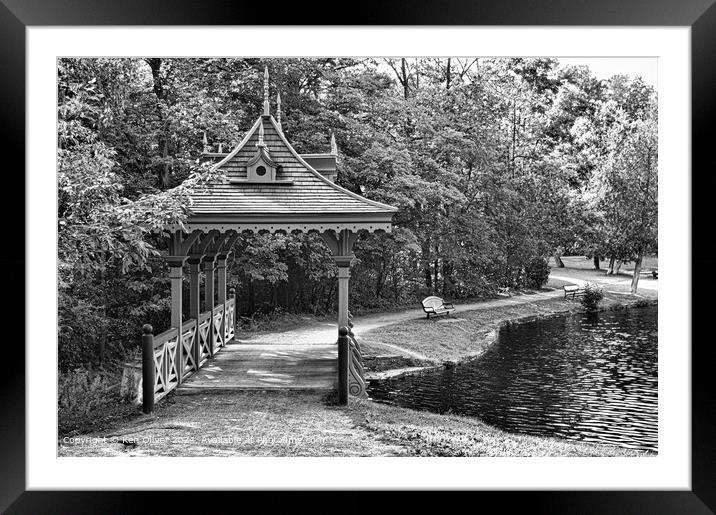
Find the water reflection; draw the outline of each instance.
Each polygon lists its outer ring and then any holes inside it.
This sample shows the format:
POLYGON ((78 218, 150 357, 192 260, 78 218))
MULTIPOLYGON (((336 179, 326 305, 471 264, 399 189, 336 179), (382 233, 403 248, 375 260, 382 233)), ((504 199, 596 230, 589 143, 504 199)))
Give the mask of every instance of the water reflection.
POLYGON ((613 444, 625 447, 657 450, 657 307, 615 312, 559 317, 503 328, 496 344, 478 360, 452 369, 370 385, 369 394, 375 399, 407 407, 476 416, 488 423, 510 431, 613 444))

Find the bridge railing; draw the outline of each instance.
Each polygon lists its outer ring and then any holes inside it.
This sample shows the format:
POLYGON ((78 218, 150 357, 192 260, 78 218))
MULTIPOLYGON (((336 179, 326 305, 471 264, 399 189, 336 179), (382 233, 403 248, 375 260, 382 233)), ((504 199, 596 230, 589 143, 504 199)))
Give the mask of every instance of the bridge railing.
POLYGON ((224 304, 219 304, 213 308, 212 317, 212 321, 213 327, 212 331, 213 343, 213 354, 217 353, 225 344, 224 325, 224 304))
POLYGON ((155 404, 201 367, 235 336, 235 297, 233 296, 224 303, 217 305, 212 310, 201 313, 198 318, 185 321, 181 328, 181 347, 179 348, 180 334, 178 328, 172 328, 154 337, 151 325, 147 324, 143 327, 142 344, 142 400, 144 413, 152 413, 155 404))

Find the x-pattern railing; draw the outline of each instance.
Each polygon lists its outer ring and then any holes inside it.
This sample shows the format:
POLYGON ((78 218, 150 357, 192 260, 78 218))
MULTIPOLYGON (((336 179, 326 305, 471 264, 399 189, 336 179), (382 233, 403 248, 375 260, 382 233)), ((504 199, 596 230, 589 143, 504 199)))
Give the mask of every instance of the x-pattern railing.
POLYGON ((181 329, 181 346, 179 350, 179 329, 172 328, 156 336, 151 335, 151 326, 145 326, 143 341, 143 380, 145 384, 154 386, 144 392, 145 411, 147 411, 147 397, 152 394, 151 406, 166 395, 192 374, 205 364, 207 360, 234 337, 235 309, 235 298, 230 298, 226 303, 215 306, 212 310, 200 314, 198 320, 191 319, 183 323, 181 329))
POLYGON ((225 325, 225 341, 227 342, 234 338, 235 332, 235 298, 231 298, 226 302, 225 325))
POLYGON ((214 307, 212 321, 213 319, 213 343, 214 353, 218 352, 219 348, 224 346, 225 340, 223 324, 224 310, 224 305, 221 304, 214 307))
POLYGON ((176 328, 172 328, 159 335, 154 339, 153 346, 153 359, 155 371, 154 394, 156 400, 160 399, 177 386, 178 380, 175 359, 178 340, 178 332, 176 328))
POLYGON ((210 325, 211 321, 210 312, 209 311, 202 313, 199 317, 199 325, 198 329, 199 343, 199 366, 201 366, 211 357, 210 338, 210 325))

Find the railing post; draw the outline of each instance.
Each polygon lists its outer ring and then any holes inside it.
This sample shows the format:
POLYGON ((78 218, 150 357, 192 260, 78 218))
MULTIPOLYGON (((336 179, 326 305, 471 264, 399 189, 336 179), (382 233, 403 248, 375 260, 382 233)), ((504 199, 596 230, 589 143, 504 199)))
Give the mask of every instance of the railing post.
POLYGON ((339 331, 338 346, 338 403, 341 405, 348 405, 348 387, 349 377, 348 373, 349 361, 349 348, 348 329, 345 327, 340 327, 339 331))
POLYGON ((233 315, 231 319, 227 321, 233 326, 230 328, 230 334, 233 334, 235 337, 235 332, 237 316, 237 310, 236 291, 233 286, 229 288, 229 298, 233 300, 233 315))
POLYGON ((143 413, 148 414, 152 413, 154 409, 154 389, 156 381, 154 358, 154 344, 153 329, 151 325, 147 324, 143 325, 142 346, 142 383, 143 405, 143 413))
POLYGON ((204 309, 210 313, 210 323, 208 336, 209 340, 209 355, 213 357, 217 349, 214 348, 214 335, 215 331, 214 326, 215 287, 215 276, 214 272, 215 268, 215 255, 211 254, 206 254, 203 259, 203 264, 205 276, 205 300, 204 309))

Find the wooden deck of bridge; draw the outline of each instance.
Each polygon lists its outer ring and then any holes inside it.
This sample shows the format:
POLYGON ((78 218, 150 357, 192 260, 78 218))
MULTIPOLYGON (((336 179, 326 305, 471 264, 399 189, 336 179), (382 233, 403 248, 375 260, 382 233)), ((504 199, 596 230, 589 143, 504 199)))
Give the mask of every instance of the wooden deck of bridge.
POLYGON ((234 340, 228 344, 176 390, 177 395, 197 393, 204 391, 251 389, 265 390, 270 389, 323 390, 335 389, 337 382, 337 344, 254 344, 240 343, 234 340))

